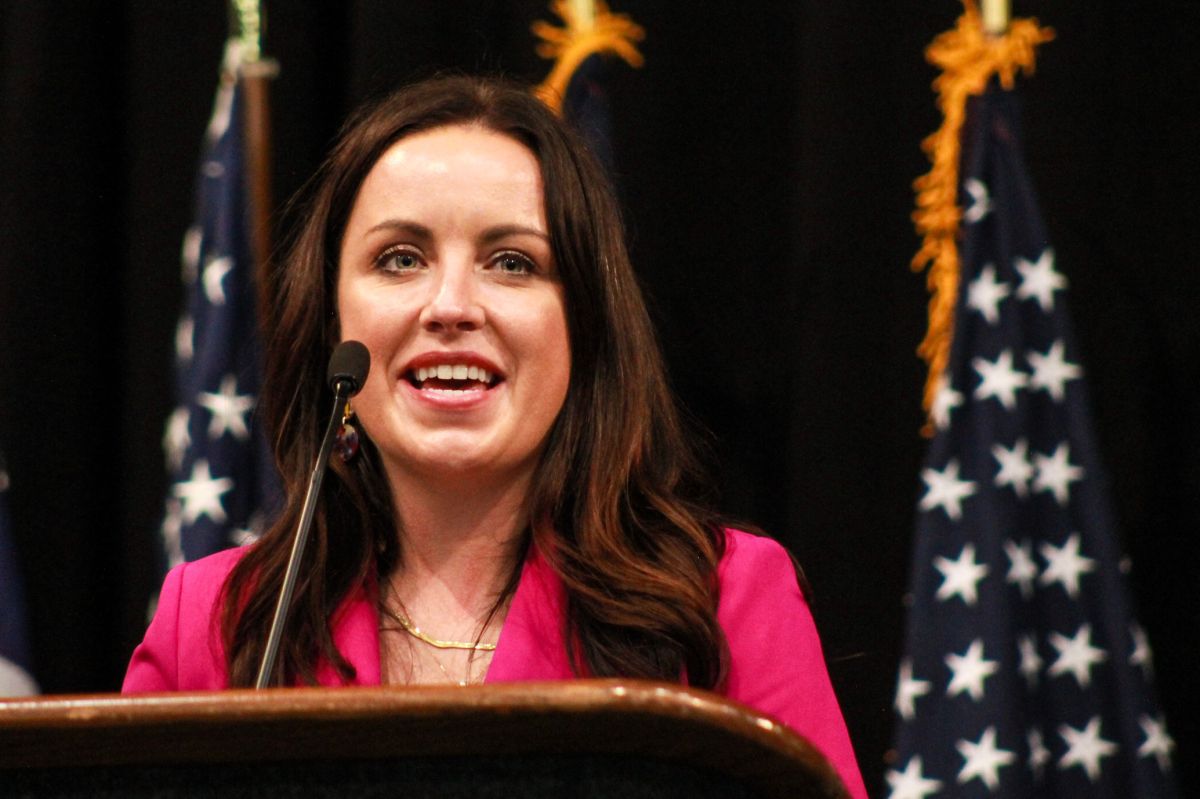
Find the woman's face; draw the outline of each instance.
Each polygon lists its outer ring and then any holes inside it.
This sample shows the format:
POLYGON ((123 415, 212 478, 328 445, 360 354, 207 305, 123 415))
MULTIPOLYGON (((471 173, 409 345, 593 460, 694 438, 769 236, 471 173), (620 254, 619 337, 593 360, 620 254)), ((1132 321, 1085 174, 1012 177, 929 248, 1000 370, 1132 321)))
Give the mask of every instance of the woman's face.
POLYGON ((369 378, 352 405, 362 424, 379 449, 392 479, 410 476, 521 480, 531 474, 551 427, 564 402, 570 375, 570 352, 562 287, 551 255, 539 165, 532 152, 512 138, 475 126, 455 125, 414 134, 395 143, 370 170, 356 198, 341 245, 336 297, 342 337, 364 342, 371 354, 369 378))

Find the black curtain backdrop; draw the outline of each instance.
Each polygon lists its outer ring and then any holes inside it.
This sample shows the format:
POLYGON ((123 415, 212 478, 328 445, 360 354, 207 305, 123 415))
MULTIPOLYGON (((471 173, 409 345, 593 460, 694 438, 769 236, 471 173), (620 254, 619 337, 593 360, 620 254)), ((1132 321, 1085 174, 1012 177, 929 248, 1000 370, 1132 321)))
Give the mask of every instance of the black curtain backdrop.
MULTIPOLYGON (((814 586, 816 619, 868 785, 882 786, 921 457, 919 400, 924 372, 913 352, 926 325, 924 280, 906 267, 918 243, 910 223, 911 181, 928 168, 918 142, 939 124, 922 49, 960 13, 955 1, 884 3, 862 0, 705 4, 614 0, 647 30, 644 69, 615 66, 612 84, 617 180, 627 209, 632 247, 668 355, 674 384, 692 415, 708 430, 726 510, 757 522, 793 548, 814 586)), ((191 216, 193 177, 227 26, 224 4, 122 2, 19 2, 0 5, 0 433, 12 477, 12 515, 27 591, 37 675, 47 693, 116 690, 158 580, 158 524, 165 484, 160 439, 172 402, 173 331, 181 299, 179 243, 191 216)), ((1178 745, 1176 766, 1195 790, 1200 748, 1196 719, 1182 712, 1200 633, 1193 583, 1200 517, 1200 299, 1196 42, 1200 42, 1200 5, 1182 0, 1134 4, 1112 0, 1017 1, 1015 11, 1054 26, 1059 38, 1041 49, 1037 75, 1023 81, 1028 159, 1070 295, 1141 616, 1154 644, 1160 694, 1178 745)), ((544 0, 376 2, 267 2, 266 51, 283 66, 273 90, 277 194, 284 199, 311 173, 347 110, 398 83, 443 69, 497 71, 536 82, 549 66, 534 54, 530 22, 549 17, 544 0)))

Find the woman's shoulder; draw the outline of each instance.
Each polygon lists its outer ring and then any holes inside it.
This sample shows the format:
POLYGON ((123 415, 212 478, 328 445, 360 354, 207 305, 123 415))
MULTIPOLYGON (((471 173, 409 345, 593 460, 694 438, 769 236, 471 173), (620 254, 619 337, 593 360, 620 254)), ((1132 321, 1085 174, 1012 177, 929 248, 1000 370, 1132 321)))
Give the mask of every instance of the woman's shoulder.
POLYGON ((230 573, 249 549, 246 547, 236 547, 218 552, 199 559, 178 564, 169 571, 165 579, 159 601, 176 596, 182 600, 183 595, 187 596, 186 606, 197 608, 209 608, 217 599, 230 573))
POLYGON ((249 547, 242 546, 223 550, 195 560, 181 563, 174 567, 173 571, 177 570, 186 575, 187 580, 199 583, 207 583, 213 581, 223 581, 245 554, 249 551, 249 547))
POLYGON ((154 615, 143 641, 134 651, 123 686, 123 692, 220 689, 225 686, 224 657, 219 628, 219 607, 222 591, 229 574, 248 549, 243 547, 223 551, 194 561, 178 564, 169 571, 162 585, 154 615))
POLYGON ((723 531, 725 535, 725 547, 718 571, 723 580, 729 576, 752 576, 763 569, 774 570, 783 569, 794 576, 795 566, 791 556, 785 547, 776 540, 761 533, 744 531, 739 529, 726 527, 723 531))
POLYGON ((825 665, 820 639, 793 559, 785 547, 770 537, 734 529, 725 529, 726 548, 718 572, 719 580, 718 617, 729 646, 729 666, 724 695, 780 720, 814 744, 830 760, 855 798, 866 796, 845 725, 825 665))
POLYGON ((807 594, 796 563, 788 550, 776 540, 763 534, 748 532, 734 528, 725 528, 725 548, 717 570, 719 613, 724 624, 734 614, 770 607, 787 597, 797 607, 807 606, 807 594))

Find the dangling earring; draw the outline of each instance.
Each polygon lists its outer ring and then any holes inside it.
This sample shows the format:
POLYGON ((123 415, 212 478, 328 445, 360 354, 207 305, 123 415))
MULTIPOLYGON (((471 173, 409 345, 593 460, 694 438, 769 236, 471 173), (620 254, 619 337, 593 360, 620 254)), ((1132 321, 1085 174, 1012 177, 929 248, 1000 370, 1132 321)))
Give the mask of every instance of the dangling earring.
POLYGON ((335 445, 335 450, 344 463, 352 461, 358 452, 360 443, 358 432, 351 423, 354 413, 349 400, 347 400, 343 413, 342 423, 337 434, 335 445))

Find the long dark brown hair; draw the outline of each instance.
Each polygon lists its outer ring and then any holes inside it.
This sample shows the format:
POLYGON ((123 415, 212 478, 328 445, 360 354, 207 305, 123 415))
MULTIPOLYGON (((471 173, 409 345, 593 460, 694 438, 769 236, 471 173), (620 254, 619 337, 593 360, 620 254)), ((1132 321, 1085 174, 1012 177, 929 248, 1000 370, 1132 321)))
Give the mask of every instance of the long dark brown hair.
MULTIPOLYGON (((627 253, 618 206, 606 176, 585 145, 525 88, 486 78, 448 76, 404 88, 352 117, 331 153, 293 207, 303 218, 284 255, 266 272, 262 297, 266 369, 261 408, 286 487, 286 508, 263 538, 241 559, 226 582, 222 623, 230 685, 245 686, 254 682, 327 408, 326 361, 340 337, 335 290, 342 235, 359 189, 369 170, 392 144, 409 134, 447 125, 474 124, 512 137, 532 150, 541 167, 550 243, 563 285, 572 359, 569 391, 534 475, 527 507, 532 541, 564 582, 567 603, 564 633, 577 674, 679 680, 711 689, 723 680, 728 649, 716 618, 716 570, 725 545, 719 518, 695 498, 699 471, 668 385, 660 351, 627 253)), ((331 616, 352 590, 375 584, 395 568, 401 557, 395 514, 377 451, 367 439, 358 458, 347 466, 334 458, 296 589, 273 679, 275 684, 314 683, 317 659, 326 658, 344 680, 354 674, 331 640, 331 616)))

